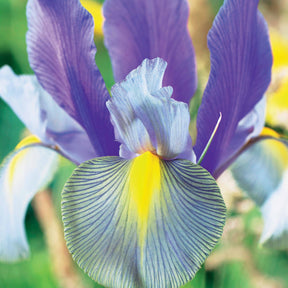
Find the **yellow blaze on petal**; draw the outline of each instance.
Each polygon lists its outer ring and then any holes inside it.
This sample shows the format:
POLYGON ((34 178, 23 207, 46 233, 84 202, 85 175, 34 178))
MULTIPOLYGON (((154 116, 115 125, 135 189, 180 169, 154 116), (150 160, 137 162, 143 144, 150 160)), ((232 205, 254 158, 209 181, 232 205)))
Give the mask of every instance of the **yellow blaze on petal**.
MULTIPOLYGON (((18 163, 24 158, 27 151, 24 150, 20 152, 12 159, 8 169, 8 177, 9 189, 10 187, 9 191, 12 191, 13 180, 13 176, 15 172, 15 169, 18 163)), ((40 141, 39 138, 38 138, 34 135, 32 135, 25 138, 21 141, 18 144, 15 149, 16 150, 28 145, 41 142, 40 141)))
POLYGON ((16 149, 16 150, 28 145, 36 143, 40 143, 40 139, 38 137, 34 135, 31 135, 24 138, 24 139, 19 142, 15 149, 16 149))
POLYGON ((277 138, 279 138, 280 137, 278 133, 272 129, 267 127, 264 127, 262 130, 260 135, 263 136, 271 136, 277 138))
MULTIPOLYGON (((283 170, 288 168, 288 151, 286 145, 282 143, 279 141, 272 139, 267 139, 262 142, 262 146, 263 144, 266 148, 264 149, 271 155, 273 155, 273 159, 277 159, 277 164, 278 162, 281 166, 283 170)), ((280 138, 279 134, 273 130, 267 127, 264 127, 261 133, 262 136, 271 136, 276 138, 280 138)))
POLYGON ((132 203, 131 203, 136 210, 138 216, 139 230, 139 236, 142 241, 146 233, 149 214, 149 212, 153 198, 155 194, 160 192, 161 184, 160 165, 160 161, 159 157, 149 152, 145 152, 145 153, 137 157, 133 161, 129 178, 129 190, 132 203))

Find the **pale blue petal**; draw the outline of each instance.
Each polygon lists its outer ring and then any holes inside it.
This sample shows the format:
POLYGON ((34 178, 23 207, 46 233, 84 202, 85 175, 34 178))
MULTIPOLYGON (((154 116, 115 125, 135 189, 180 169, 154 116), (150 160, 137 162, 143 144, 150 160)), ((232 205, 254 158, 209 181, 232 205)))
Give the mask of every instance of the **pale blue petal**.
POLYGON ((96 157, 96 153, 84 129, 60 107, 44 89, 39 84, 35 76, 29 75, 16 76, 9 66, 5 66, 0 69, 0 96, 13 110, 19 118, 31 132, 39 137, 41 141, 49 145, 58 146, 63 153, 70 159, 76 163, 80 163, 96 157))
POLYGON ((264 204, 261 208, 262 215, 264 220, 264 225, 260 241, 265 247, 284 250, 288 249, 288 192, 288 168, 284 174, 282 179, 277 188, 264 204))
MULTIPOLYGON (((277 150, 272 151, 273 147, 273 142, 277 142, 277 140, 262 140, 252 145, 242 153, 231 167, 231 170, 235 178, 241 189, 247 193, 249 197, 253 199, 258 206, 262 206, 264 203, 277 188, 281 181, 284 170, 284 166, 281 163, 281 155, 277 155, 277 150)), ((285 145, 280 143, 279 143, 279 145, 285 145)))
POLYGON ((45 188, 52 178, 58 163, 58 156, 56 152, 42 146, 35 146, 27 148, 23 147, 15 151, 8 156, 0 168, 0 253, 0 261, 12 262, 24 259, 29 256, 29 248, 24 226, 25 214, 29 203, 35 194, 41 189, 45 188))
POLYGON ((188 160, 192 160, 192 142, 189 133, 189 126, 190 118, 187 104, 182 102, 178 102, 170 98, 174 90, 170 87, 162 87, 162 81, 166 66, 165 61, 159 58, 151 60, 145 59, 141 65, 130 73, 124 81, 113 86, 111 91, 112 95, 112 99, 106 103, 110 112, 112 122, 114 126, 116 139, 122 143, 131 153, 136 155, 148 151, 155 153, 165 159, 171 159, 175 158, 179 155, 186 155, 188 160))
POLYGON ((5 66, 0 69, 0 95, 3 100, 10 106, 18 117, 32 133, 36 135, 40 138, 42 142, 49 144, 53 143, 46 134, 46 117, 41 113, 42 111, 40 103, 40 98, 45 96, 46 92, 42 89, 37 81, 35 76, 27 75, 23 76, 19 76, 15 75, 10 67, 5 66))
POLYGON ((255 202, 260 207, 264 220, 264 226, 260 242, 265 246, 280 249, 288 249, 288 188, 288 147, 278 138, 258 141, 247 148, 238 158, 231 168, 234 177, 238 184, 255 202))
POLYGON ((132 160, 125 160, 119 157, 104 157, 85 162, 75 170, 73 174, 66 184, 63 193, 62 210, 65 233, 68 248, 79 265, 92 279, 107 287, 122 288, 176 288, 191 280, 221 236, 225 219, 226 209, 220 192, 215 181, 205 169, 186 160, 164 161, 147 151, 146 153, 132 160))

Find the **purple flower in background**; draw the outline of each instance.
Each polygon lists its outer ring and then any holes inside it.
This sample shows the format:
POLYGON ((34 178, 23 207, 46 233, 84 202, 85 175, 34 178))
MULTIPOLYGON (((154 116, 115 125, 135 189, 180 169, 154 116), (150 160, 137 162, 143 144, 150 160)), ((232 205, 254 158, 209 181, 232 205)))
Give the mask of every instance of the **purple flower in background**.
MULTIPOLYGON (((6 66, 0 70, 0 93, 27 126, 46 145, 30 142, 16 154, 28 162, 25 150, 53 148, 79 165, 63 189, 62 211, 67 246, 80 267, 96 281, 109 287, 179 287, 192 279, 222 234, 226 210, 221 194, 215 180, 233 161, 236 155, 251 138, 258 135, 263 127, 265 102, 263 95, 270 81, 272 58, 266 24, 257 8, 258 0, 227 0, 219 11, 208 37, 208 44, 211 54, 211 72, 197 119, 197 140, 194 148, 188 129, 190 119, 188 105, 196 89, 196 73, 193 47, 187 31, 188 6, 185 0, 107 0, 104 5, 105 22, 104 26, 105 42, 110 54, 116 83, 111 90, 111 99, 95 62, 96 49, 93 40, 93 19, 77 0, 29 0, 27 8, 28 27, 27 40, 29 60, 36 76, 15 76, 6 66), (222 118, 219 127, 200 165, 196 164, 205 150, 221 112, 222 118), (22 94, 19 87, 25 88, 22 94)), ((18 221, 4 226, 5 236, 0 235, 0 241, 7 249, 0 249, 0 259, 13 260, 26 256, 28 249, 22 223, 25 212, 24 206, 18 221), (22 235, 16 234, 20 225, 22 235)), ((9 190, 7 201, 12 209, 5 208, 5 215, 14 215, 18 202, 13 200, 21 185, 11 187, 11 179, 20 172, 14 171, 13 153, 0 173, 1 192, 9 190)), ((45 151, 36 163, 40 168, 34 173, 42 176, 47 156, 45 151)), ((48 180, 43 176, 43 181, 34 188, 34 193, 48 180)), ((34 194, 26 187, 28 201, 34 194)))

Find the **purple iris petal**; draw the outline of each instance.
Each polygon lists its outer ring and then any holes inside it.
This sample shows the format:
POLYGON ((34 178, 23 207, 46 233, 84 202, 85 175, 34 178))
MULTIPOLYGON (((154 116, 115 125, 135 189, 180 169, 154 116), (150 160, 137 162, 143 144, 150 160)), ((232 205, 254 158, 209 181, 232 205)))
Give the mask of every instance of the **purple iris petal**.
POLYGON ((93 39, 93 18, 81 5, 79 1, 75 0, 51 0, 47 1, 41 0, 29 0, 27 7, 27 17, 29 30, 27 34, 27 42, 29 59, 31 66, 35 73, 40 83, 54 98, 59 105, 63 108, 84 127, 96 151, 98 156, 107 155, 118 155, 119 146, 114 140, 113 128, 109 119, 109 114, 104 103, 109 99, 109 95, 102 77, 95 63, 95 58, 96 48, 93 39))
POLYGON ((29 75, 24 75, 18 76, 14 74, 10 67, 4 66, 0 71, 0 96, 13 110, 19 118, 31 132, 41 139, 42 142, 48 145, 57 145, 64 156, 78 164, 96 157, 96 153, 84 129, 62 109, 57 104, 52 98, 39 84, 35 76, 29 75))
POLYGON ((215 19, 213 26, 208 36, 208 44, 211 54, 211 71, 210 76, 199 111, 197 121, 197 125, 198 135, 195 150, 197 156, 199 157, 204 149, 217 121, 220 111, 222 114, 222 120, 215 136, 201 165, 206 168, 209 172, 215 176, 215 170, 235 154, 243 145, 254 129, 248 122, 246 127, 239 128, 239 123, 254 107, 261 99, 270 81, 271 75, 272 57, 267 28, 265 21, 257 8, 258 0, 246 0, 242 1, 233 0, 226 1, 215 19))
POLYGON ((238 155, 241 151, 239 149, 238 138, 243 139, 247 143, 251 139, 258 136, 264 128, 265 120, 266 102, 266 98, 264 95, 262 98, 246 116, 239 121, 235 134, 237 137, 231 139, 229 146, 229 150, 224 153, 227 155, 233 155, 227 159, 224 158, 219 164, 213 174, 215 178, 218 178, 222 173, 224 171, 237 159, 238 155), (237 153, 234 152, 237 151, 237 153))
POLYGON ((105 42, 110 54, 116 82, 124 80, 128 73, 139 66, 145 58, 149 59, 159 57, 167 61, 168 67, 164 79, 163 86, 172 86, 174 91, 173 96, 176 100, 188 103, 195 92, 197 80, 196 82, 195 62, 193 46, 187 30, 188 6, 186 0, 156 0, 107 0, 104 5, 104 15, 106 19, 104 26, 105 42))
POLYGON ((270 133, 268 130, 268 134, 263 137, 262 140, 252 143, 247 148, 233 164, 231 170, 236 181, 239 187, 260 207, 264 221, 264 226, 260 241, 266 248, 270 248, 287 250, 288 246, 288 212, 287 208, 288 200, 287 186, 288 182, 288 156, 287 141, 280 138, 274 138, 274 132, 270 133), (267 136, 272 138, 265 139, 267 136))

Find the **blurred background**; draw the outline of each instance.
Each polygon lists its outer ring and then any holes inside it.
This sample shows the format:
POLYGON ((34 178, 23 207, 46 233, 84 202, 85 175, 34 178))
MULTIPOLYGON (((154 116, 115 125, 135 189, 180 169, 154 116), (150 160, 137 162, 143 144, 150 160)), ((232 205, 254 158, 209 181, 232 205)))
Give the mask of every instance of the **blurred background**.
MULTIPOLYGON (((261 288, 283 288, 288 287, 288 255, 287 251, 270 250, 260 247, 258 243, 263 226, 263 222, 259 209, 238 189, 228 170, 219 180, 219 184, 222 189, 228 210, 228 217, 223 236, 221 240, 193 281, 184 287, 199 288, 261 288)), ((101 287, 88 278, 74 263, 65 247, 61 218, 60 204, 62 187, 74 168, 73 164, 61 159, 60 168, 48 189, 37 194, 28 209, 25 222, 31 250, 31 257, 26 261, 14 264, 0 264, 0 288, 62 288, 101 287)), ((287 135, 288 115, 288 72, 288 0, 261 0, 260 9, 268 22, 274 56, 273 77, 268 93, 267 125, 275 128, 279 133, 287 135)), ((27 29, 25 10, 27 0, 0 0, 0 67, 4 65, 10 65, 17 74, 29 74, 33 73, 29 65, 26 50, 25 36, 27 29)), ((190 17, 188 25, 196 52, 199 84, 196 96, 190 106, 192 122, 191 133, 194 131, 193 124, 209 74, 210 65, 209 54, 206 43, 206 37, 215 16, 223 1, 219 0, 190 0, 190 17)), ((13 149, 26 133, 23 125, 5 103, 0 98, 0 162, 13 149)), ((86 8, 97 18, 95 29, 95 40, 98 51, 96 61, 109 90, 114 82, 109 57, 103 43, 101 8, 101 1, 91 1, 82 1, 86 8)))

